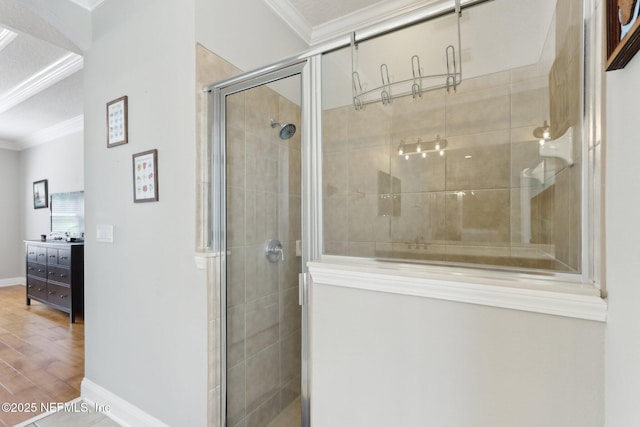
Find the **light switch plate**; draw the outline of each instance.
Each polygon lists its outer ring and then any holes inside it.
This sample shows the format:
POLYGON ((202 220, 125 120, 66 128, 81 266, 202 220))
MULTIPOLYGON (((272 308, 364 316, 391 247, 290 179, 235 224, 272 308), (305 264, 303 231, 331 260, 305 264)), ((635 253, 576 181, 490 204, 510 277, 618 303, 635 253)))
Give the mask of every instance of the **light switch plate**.
POLYGON ((101 224, 96 226, 96 242, 113 243, 113 225, 107 225, 101 224))

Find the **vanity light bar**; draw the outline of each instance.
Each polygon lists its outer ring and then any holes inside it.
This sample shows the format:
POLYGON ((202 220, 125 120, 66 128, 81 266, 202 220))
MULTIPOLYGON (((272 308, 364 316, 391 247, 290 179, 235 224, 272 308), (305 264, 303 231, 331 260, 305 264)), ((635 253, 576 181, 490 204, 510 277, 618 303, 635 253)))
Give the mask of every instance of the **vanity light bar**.
POLYGON ((430 152, 437 152, 440 156, 444 156, 448 144, 446 139, 440 139, 439 135, 435 140, 427 141, 422 141, 419 137, 415 143, 406 143, 402 139, 396 153, 408 160, 411 156, 418 155, 425 159, 430 152))

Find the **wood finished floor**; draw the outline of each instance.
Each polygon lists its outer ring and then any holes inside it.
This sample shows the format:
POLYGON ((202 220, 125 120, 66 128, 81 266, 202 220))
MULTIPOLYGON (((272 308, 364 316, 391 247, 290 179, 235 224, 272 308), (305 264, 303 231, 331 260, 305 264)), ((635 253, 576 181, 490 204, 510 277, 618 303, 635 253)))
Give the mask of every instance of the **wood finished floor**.
MULTIPOLYGON (((32 300, 31 307, 25 304, 25 286, 0 287, 0 403, 36 403, 38 407, 44 402, 54 403, 70 401, 80 396, 80 384, 84 374, 84 322, 82 316, 76 316, 76 324, 69 324, 69 315, 32 300)), ((11 426, 29 419, 41 412, 20 412, 8 413, 0 410, 0 426, 11 426)))

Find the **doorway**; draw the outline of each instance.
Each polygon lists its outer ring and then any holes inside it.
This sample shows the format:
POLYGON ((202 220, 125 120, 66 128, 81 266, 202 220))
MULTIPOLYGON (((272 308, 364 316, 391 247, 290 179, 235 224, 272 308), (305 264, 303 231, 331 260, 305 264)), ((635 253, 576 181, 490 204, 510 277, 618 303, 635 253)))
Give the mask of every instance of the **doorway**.
POLYGON ((300 290, 307 256, 303 241, 302 155, 303 151, 302 84, 304 62, 213 89, 215 118, 213 152, 213 247, 223 254, 220 272, 221 289, 222 383, 222 426, 296 427, 308 425, 308 400, 306 372, 306 310, 300 290))

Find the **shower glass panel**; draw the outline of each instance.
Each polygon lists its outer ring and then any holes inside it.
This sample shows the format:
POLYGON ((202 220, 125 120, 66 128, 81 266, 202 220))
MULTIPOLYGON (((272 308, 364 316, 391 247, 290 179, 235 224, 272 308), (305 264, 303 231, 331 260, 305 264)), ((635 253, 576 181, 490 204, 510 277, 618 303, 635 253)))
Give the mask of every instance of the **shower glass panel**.
POLYGON ((582 100, 583 28, 582 0, 497 0, 463 11, 461 21, 462 81, 457 88, 428 89, 446 83, 448 45, 457 46, 456 15, 448 15, 323 55, 322 97, 323 197, 323 252, 327 254, 451 264, 581 273, 582 233, 581 211, 583 144, 582 100), (381 86, 380 95, 368 98, 362 109, 353 96, 353 71, 357 71, 364 92, 381 86), (437 75, 441 77, 420 80, 422 91, 415 91, 416 76, 437 75), (410 81, 407 86, 384 86, 388 82, 410 81))
POLYGON ((226 426, 293 427, 301 426, 301 309, 298 303, 298 275, 301 271, 301 257, 295 246, 301 239, 301 152, 300 123, 300 75, 249 89, 226 96, 226 203, 227 207, 226 326, 226 426))

